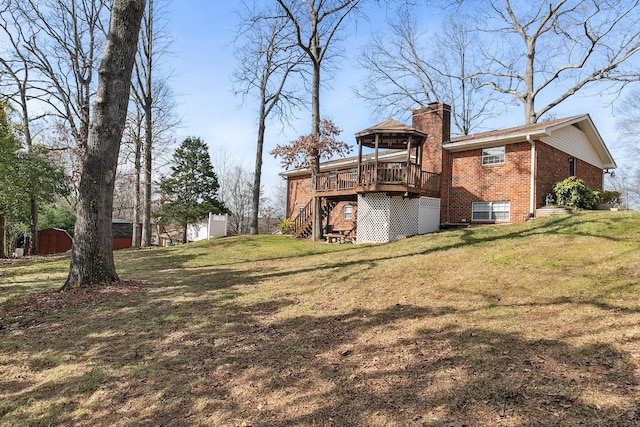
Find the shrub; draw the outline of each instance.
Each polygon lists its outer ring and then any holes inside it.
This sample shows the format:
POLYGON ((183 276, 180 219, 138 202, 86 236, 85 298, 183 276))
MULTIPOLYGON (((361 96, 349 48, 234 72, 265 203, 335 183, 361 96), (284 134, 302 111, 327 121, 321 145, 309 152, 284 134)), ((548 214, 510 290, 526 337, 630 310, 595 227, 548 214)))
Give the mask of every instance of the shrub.
POLYGON ((553 192, 555 196, 556 202, 560 205, 576 208, 589 209, 595 207, 599 202, 599 197, 590 189, 585 185, 583 180, 575 177, 574 175, 564 180, 556 183, 553 188, 553 192))
POLYGON ((290 234, 293 230, 294 224, 293 220, 289 218, 286 218, 280 222, 279 227, 282 233, 285 234, 290 234))
POLYGON ((601 204, 619 205, 621 202, 621 193, 617 191, 603 190, 595 190, 594 193, 598 199, 598 203, 601 204))

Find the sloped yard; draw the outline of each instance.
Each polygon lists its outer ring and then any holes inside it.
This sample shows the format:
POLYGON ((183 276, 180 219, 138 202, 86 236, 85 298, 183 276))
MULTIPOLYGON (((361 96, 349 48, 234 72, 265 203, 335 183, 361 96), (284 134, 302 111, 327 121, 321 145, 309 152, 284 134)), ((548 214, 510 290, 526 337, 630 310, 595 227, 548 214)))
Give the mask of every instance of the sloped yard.
POLYGON ((210 426, 633 426, 640 425, 640 213, 606 212, 554 217, 519 225, 465 229, 412 238, 380 246, 326 245, 275 236, 225 238, 178 247, 116 253, 119 272, 126 282, 96 291, 53 292, 63 283, 69 263, 66 257, 0 263, 0 425, 159 426, 205 425, 210 426))

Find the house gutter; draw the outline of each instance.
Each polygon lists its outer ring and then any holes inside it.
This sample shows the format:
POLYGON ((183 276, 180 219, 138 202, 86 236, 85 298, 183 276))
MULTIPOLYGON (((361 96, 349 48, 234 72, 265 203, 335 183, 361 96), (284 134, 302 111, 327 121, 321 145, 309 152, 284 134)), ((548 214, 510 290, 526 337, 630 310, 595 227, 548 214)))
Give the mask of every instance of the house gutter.
POLYGON ((531 145, 531 159, 530 166, 531 164, 530 175, 530 209, 529 218, 533 218, 535 215, 535 174, 536 166, 535 168, 536 156, 536 145, 530 134, 526 134, 526 139, 531 145))

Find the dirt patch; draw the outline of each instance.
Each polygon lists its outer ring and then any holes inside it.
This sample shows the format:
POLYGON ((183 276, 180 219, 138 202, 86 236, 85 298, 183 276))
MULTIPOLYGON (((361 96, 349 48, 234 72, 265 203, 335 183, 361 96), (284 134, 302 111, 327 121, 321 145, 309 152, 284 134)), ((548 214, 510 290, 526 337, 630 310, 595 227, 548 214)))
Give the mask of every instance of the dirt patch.
MULTIPOLYGON (((128 281, 127 280, 94 287, 90 287, 75 289, 69 291, 49 290, 28 294, 21 297, 12 302, 6 312, 7 320, 19 321, 23 319, 33 324, 34 317, 53 313, 64 310, 75 310, 81 307, 84 308, 97 307, 109 301, 116 300, 151 287, 152 283, 140 281, 128 281)), ((3 328, 0 322, 0 330, 3 328)))

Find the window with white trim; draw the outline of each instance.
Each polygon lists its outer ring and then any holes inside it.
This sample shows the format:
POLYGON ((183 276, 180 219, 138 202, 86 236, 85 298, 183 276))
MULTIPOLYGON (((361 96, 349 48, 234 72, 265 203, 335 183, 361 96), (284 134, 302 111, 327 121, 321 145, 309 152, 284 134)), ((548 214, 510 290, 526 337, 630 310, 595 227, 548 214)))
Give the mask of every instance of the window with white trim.
POLYGON ((510 218, 510 202, 506 201, 499 202, 472 202, 472 221, 486 221, 509 222, 510 218))
POLYGON ((505 161, 505 146, 494 147, 484 148, 482 151, 482 165, 488 165, 504 163, 505 161))
POLYGON ((346 220, 351 220, 353 215, 353 206, 351 205, 345 205, 344 207, 343 214, 343 218, 346 220))

